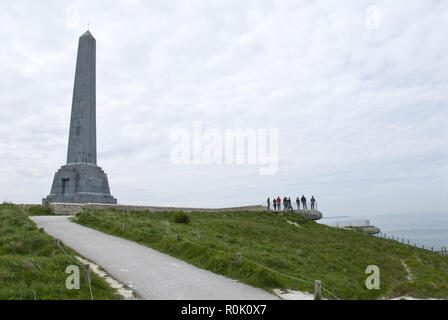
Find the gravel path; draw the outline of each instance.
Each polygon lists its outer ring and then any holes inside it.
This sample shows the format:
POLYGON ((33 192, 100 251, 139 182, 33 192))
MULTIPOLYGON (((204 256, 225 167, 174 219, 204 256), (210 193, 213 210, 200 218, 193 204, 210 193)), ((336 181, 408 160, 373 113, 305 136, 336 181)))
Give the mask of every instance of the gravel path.
POLYGON ((44 228, 45 232, 61 241, 88 259, 99 265, 116 279, 134 289, 143 299, 204 300, 225 300, 232 299, 263 300, 278 299, 278 297, 261 290, 196 267, 177 259, 134 242, 100 232, 77 224, 70 221, 68 216, 35 216, 30 218, 40 227, 44 228))

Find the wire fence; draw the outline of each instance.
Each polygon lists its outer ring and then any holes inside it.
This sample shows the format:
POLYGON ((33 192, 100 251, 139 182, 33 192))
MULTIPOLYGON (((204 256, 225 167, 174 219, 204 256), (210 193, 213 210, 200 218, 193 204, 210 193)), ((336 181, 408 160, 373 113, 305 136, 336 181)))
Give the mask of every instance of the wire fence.
MULTIPOLYGON (((389 235, 381 232, 375 236, 378 237, 387 239, 394 240, 403 244, 427 250, 432 252, 437 253, 448 256, 448 252, 446 246, 441 246, 440 250, 436 250, 439 249, 433 246, 418 245, 416 241, 397 236, 389 235)), ((347 220, 325 221, 320 221, 317 223, 332 227, 340 228, 353 227, 363 227, 370 226, 370 221, 366 219, 361 219, 357 220, 347 220)))
MULTIPOLYGON (((85 271, 86 269, 86 265, 85 265, 80 262, 74 257, 67 253, 65 249, 61 246, 60 241, 56 239, 55 241, 56 245, 60 248, 65 255, 74 261, 77 265, 81 266, 85 271)), ((88 284, 91 298, 91 300, 94 300, 91 284, 90 277, 90 273, 88 276, 86 273, 86 280, 88 284)))
MULTIPOLYGON (((239 262, 245 261, 265 270, 302 282, 315 286, 316 281, 312 281, 292 276, 281 272, 263 265, 252 260, 244 256, 239 252, 231 252, 210 247, 196 242, 182 236, 182 237, 175 233, 167 232, 167 235, 172 237, 178 241, 184 241, 189 243, 195 246, 208 250, 214 251, 234 258, 239 262)), ((321 289, 337 300, 341 299, 335 294, 327 289, 323 286, 321 286, 321 289)), ((129 228, 127 224, 122 224, 122 233, 128 232, 129 228)), ((139 233, 146 236, 149 234, 139 230, 132 230, 132 233, 139 233)))
POLYGON ((440 252, 437 247, 436 249, 434 246, 428 246, 422 245, 420 246, 416 241, 412 241, 409 239, 405 239, 404 237, 400 237, 391 235, 388 235, 385 233, 380 232, 377 236, 377 237, 396 241, 405 245, 411 246, 416 248, 420 248, 424 250, 426 250, 446 256, 448 256, 447 246, 441 246, 440 252))
POLYGON ((370 226, 370 221, 366 219, 361 219, 357 220, 346 220, 326 221, 321 221, 317 223, 322 224, 327 226, 339 228, 350 227, 363 227, 370 226))

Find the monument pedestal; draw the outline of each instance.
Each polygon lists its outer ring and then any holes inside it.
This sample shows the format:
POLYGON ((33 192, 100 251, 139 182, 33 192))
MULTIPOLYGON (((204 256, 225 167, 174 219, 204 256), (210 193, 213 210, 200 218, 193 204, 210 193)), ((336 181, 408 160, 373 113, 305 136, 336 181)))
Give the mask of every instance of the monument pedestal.
POLYGON ((101 168, 92 164, 81 163, 77 164, 68 164, 61 167, 55 174, 50 195, 43 199, 43 203, 46 204, 54 202, 67 203, 101 203, 116 204, 117 200, 110 194, 110 191, 107 176, 101 168))

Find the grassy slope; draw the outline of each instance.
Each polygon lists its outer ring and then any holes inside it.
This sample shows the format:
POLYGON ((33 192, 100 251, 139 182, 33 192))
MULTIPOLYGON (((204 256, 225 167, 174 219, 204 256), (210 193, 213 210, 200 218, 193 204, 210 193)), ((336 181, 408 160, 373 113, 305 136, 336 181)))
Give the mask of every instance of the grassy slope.
MULTIPOLYGON (((91 299, 89 288, 84 279, 84 272, 80 267, 80 290, 67 290, 65 285, 66 278, 70 275, 65 273, 66 266, 77 264, 71 258, 66 256, 54 243, 53 239, 35 226, 33 222, 27 217, 28 213, 23 212, 18 206, 10 205, 0 205, 0 300, 11 299, 91 299)), ((92 290, 95 299, 119 299, 112 289, 100 278, 92 274, 92 290)), ((47 209, 41 206, 34 206, 30 208, 30 214, 48 214, 47 209)), ((68 248, 64 248, 69 255, 73 256, 77 254, 68 248)))
MULTIPOLYGON (((342 299, 374 299, 407 295, 423 298, 448 298, 448 259, 436 254, 404 245, 394 241, 374 237, 359 231, 354 231, 331 228, 306 220, 294 213, 288 213, 278 216, 265 212, 189 213, 190 223, 175 223, 175 213, 163 212, 157 213, 90 210, 79 213, 75 219, 78 223, 118 236, 133 240, 203 268, 270 291, 274 288, 285 288, 313 292, 313 285, 293 280, 287 277, 268 271, 246 261, 238 265, 235 258, 235 252, 241 252, 243 256, 265 266, 292 276, 312 281, 318 279, 323 281, 323 286, 342 299), (379 266, 381 271, 381 290, 369 290, 365 289, 366 267, 373 264, 379 266), (408 274, 402 262, 407 264, 414 277, 414 282, 408 282, 408 274), (287 220, 297 222, 301 227, 288 224, 287 220), (127 223, 126 232, 122 232, 122 223, 127 223), (221 253, 213 249, 223 250, 232 254, 221 253), (190 240, 200 245, 193 244, 185 240, 190 240), (176 234, 180 235, 180 240, 176 240, 176 234)), ((324 297, 331 298, 325 291, 324 297)))

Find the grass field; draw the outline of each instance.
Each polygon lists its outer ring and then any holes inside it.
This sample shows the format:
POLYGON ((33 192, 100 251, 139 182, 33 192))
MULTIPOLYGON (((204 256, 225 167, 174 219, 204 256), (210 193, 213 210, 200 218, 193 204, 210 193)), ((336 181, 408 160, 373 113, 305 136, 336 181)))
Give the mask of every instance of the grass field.
MULTIPOLYGON (((448 258, 428 251, 407 246, 394 241, 375 237, 358 231, 331 228, 305 219, 294 213, 284 213, 278 216, 268 212, 183 213, 167 212, 127 212, 115 210, 85 210, 73 219, 78 223, 107 233, 132 240, 188 262, 194 265, 269 291, 278 288, 313 292, 313 284, 293 279, 289 276, 313 282, 317 279, 322 281, 323 287, 341 299, 370 299, 391 298, 405 295, 420 298, 448 298, 448 258), (366 290, 365 281, 368 276, 365 272, 368 265, 377 265, 380 269, 380 290, 366 290), (239 264, 236 260, 236 252, 240 252, 245 259, 239 264), (127 227, 123 233, 123 223, 127 227)), ((335 298, 324 291, 324 297, 330 299, 335 298)))
MULTIPOLYGON (((43 215, 49 213, 48 208, 43 206, 31 206, 25 211, 18 206, 3 204, 0 208, 0 300, 13 300, 24 299, 28 300, 73 299, 91 299, 89 287, 85 281, 82 267, 80 267, 80 290, 68 290, 65 286, 66 279, 70 274, 65 273, 66 267, 70 265, 76 265, 75 261, 64 253, 55 243, 53 239, 41 230, 29 219, 27 215, 43 215)), ((121 299, 101 278, 93 274, 91 286, 94 299, 121 299)), ((78 254, 62 245, 63 249, 72 257, 78 254)))

